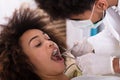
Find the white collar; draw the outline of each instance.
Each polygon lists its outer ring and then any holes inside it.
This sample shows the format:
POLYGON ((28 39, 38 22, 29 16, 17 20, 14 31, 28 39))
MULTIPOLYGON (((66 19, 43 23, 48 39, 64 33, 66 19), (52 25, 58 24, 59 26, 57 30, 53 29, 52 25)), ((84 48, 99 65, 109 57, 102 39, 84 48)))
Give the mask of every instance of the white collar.
POLYGON ((110 32, 114 37, 118 42, 119 40, 119 46, 120 44, 120 37, 116 30, 115 31, 114 27, 108 24, 105 24, 106 23, 110 22, 109 21, 109 17, 110 16, 106 15, 104 23, 106 29, 107 27, 107 30, 111 31, 110 32))
POLYGON ((111 7, 116 11, 114 12, 117 12, 120 16, 120 0, 118 0, 118 5, 116 6, 111 7))
POLYGON ((118 3, 117 8, 119 8, 120 10, 120 0, 118 0, 118 3))

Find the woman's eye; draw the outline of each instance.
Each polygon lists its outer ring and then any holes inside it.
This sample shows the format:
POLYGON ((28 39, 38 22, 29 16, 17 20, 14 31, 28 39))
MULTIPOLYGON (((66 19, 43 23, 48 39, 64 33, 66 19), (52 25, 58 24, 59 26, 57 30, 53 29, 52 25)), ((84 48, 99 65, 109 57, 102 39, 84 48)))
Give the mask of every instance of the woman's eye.
POLYGON ((34 46, 37 47, 41 46, 41 43, 39 43, 34 46))

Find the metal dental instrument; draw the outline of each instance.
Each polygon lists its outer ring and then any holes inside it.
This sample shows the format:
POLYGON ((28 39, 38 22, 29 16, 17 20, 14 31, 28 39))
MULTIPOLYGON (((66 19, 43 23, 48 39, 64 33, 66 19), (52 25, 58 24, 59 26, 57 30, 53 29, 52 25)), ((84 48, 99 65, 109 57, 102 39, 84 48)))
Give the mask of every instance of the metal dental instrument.
POLYGON ((72 59, 75 59, 75 57, 69 55, 68 53, 71 53, 72 49, 78 45, 78 43, 75 43, 72 48, 68 49, 66 49, 62 47, 62 48, 66 51, 62 53, 62 55, 72 59))

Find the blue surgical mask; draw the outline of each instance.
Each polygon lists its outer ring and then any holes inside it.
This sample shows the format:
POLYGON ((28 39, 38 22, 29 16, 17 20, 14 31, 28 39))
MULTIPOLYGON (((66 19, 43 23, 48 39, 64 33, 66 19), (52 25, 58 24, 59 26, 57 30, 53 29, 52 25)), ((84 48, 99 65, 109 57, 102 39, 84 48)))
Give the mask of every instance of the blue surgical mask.
POLYGON ((105 18, 105 13, 103 11, 103 15, 102 19, 95 23, 94 22, 94 26, 91 28, 90 32, 90 36, 93 36, 97 34, 98 33, 99 33, 98 25, 99 27, 103 22, 104 16, 105 18))

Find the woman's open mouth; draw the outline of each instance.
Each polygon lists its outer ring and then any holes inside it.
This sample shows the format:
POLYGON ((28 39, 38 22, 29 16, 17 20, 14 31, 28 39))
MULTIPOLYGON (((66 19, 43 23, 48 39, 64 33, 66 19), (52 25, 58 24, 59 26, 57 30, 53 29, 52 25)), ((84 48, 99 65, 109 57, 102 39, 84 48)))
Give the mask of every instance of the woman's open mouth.
POLYGON ((63 58, 58 49, 55 49, 52 54, 51 59, 55 61, 62 61, 63 59, 63 58))

